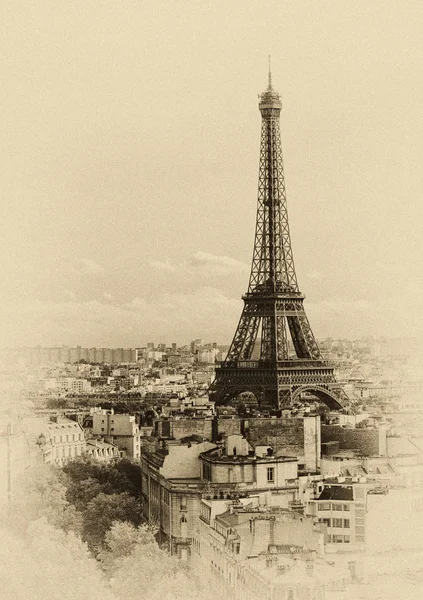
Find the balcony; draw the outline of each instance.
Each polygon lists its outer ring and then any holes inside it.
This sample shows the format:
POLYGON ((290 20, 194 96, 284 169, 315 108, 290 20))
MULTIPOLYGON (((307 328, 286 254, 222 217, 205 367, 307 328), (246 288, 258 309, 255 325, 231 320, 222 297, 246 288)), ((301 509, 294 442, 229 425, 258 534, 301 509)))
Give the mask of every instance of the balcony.
MULTIPOLYGON (((294 370, 299 369, 321 369, 319 368, 326 369, 331 368, 330 364, 325 360, 311 359, 298 359, 294 358, 291 360, 277 361, 277 367, 283 369, 290 369, 294 370)), ((233 369, 261 369, 265 370, 274 366, 271 361, 243 360, 233 361, 227 360, 217 364, 216 368, 233 369)))
POLYGON ((192 537, 188 537, 172 536, 172 538, 171 539, 174 544, 185 545, 191 545, 192 541, 192 537))

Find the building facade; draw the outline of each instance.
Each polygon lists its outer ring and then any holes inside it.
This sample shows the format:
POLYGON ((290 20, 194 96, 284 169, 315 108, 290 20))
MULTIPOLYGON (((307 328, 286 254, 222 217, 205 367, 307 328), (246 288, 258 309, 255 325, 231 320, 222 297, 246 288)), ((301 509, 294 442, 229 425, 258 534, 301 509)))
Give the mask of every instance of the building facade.
POLYGON ((126 456, 132 459, 140 460, 140 433, 139 428, 135 420, 135 416, 127 414, 116 414, 112 411, 103 410, 98 412, 93 413, 93 427, 92 432, 94 437, 100 437, 117 446, 122 456, 126 456))

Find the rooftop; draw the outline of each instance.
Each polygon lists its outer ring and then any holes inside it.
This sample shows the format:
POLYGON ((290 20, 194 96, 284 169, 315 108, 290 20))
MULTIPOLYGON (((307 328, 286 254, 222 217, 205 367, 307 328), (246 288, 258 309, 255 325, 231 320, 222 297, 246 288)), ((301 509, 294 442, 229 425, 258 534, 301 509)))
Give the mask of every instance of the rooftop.
POLYGON ((331 500, 350 501, 354 501, 353 493, 353 489, 350 487, 336 486, 331 487, 325 487, 317 500, 331 500))
POLYGON ((304 518, 303 516, 289 509, 285 509, 277 506, 272 507, 262 506, 253 506, 251 503, 246 505, 238 504, 233 505, 226 511, 216 516, 216 521, 220 522, 227 527, 233 527, 245 521, 245 518, 268 520, 279 517, 279 520, 286 521, 293 521, 304 518))
POLYGON ((284 462, 298 462, 297 457, 289 456, 281 456, 273 454, 266 456, 258 456, 252 451, 247 455, 227 455, 222 447, 216 447, 218 448, 213 448, 200 454, 201 457, 211 462, 228 463, 250 463, 261 462, 265 463, 284 462))

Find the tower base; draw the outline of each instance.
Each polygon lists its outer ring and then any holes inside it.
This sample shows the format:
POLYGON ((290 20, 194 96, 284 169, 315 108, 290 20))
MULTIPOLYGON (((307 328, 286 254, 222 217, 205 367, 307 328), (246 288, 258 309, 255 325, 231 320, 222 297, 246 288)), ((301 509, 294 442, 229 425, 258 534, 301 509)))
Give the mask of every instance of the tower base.
POLYGON ((287 408, 296 402, 301 401, 301 396, 305 393, 311 394, 327 405, 330 409, 338 410, 343 408, 343 398, 345 394, 336 381, 332 368, 324 360, 301 360, 278 361, 277 366, 266 361, 227 361, 216 368, 216 376, 209 390, 209 398, 218 406, 227 404, 240 393, 249 392, 254 394, 260 407, 271 407, 275 409, 287 408))

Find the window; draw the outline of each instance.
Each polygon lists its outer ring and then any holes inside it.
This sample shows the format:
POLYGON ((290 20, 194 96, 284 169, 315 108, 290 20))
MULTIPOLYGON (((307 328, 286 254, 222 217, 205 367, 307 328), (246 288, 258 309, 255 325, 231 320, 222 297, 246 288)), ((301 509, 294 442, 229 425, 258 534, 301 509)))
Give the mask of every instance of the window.
POLYGON ((187 500, 186 496, 180 496, 180 509, 183 510, 187 510, 187 500))
POLYGON ((318 503, 318 510, 321 511, 325 511, 330 510, 330 503, 318 503))
POLYGON ((274 467, 268 467, 267 470, 267 482, 269 483, 273 483, 274 481, 274 467))
POLYGON ((348 535, 344 536, 344 543, 350 543, 350 536, 346 536, 348 535))
POLYGON ((349 511, 350 509, 350 508, 349 504, 343 504, 343 510, 345 511, 349 511))
POLYGON ((181 537, 187 538, 187 529, 188 525, 187 524, 187 520, 184 515, 182 517, 180 520, 180 531, 181 537))
POLYGON ((335 511, 342 511, 342 509, 343 505, 341 504, 334 503, 333 505, 332 503, 332 509, 335 511))
POLYGON ((350 528, 350 520, 348 519, 344 519, 343 522, 343 527, 346 528, 350 528))
POLYGON ((207 480, 211 481, 212 477, 211 476, 211 466, 207 463, 203 463, 203 478, 207 480))
POLYGON ((323 518, 319 519, 320 522, 326 524, 329 528, 330 526, 330 519, 328 518, 323 518))
POLYGON ((333 535, 332 538, 332 542, 335 543, 343 543, 343 540, 344 536, 340 535, 333 535))
POLYGON ((342 523, 343 523, 342 519, 337 518, 333 518, 335 519, 332 519, 332 527, 341 528, 342 528, 342 523))

